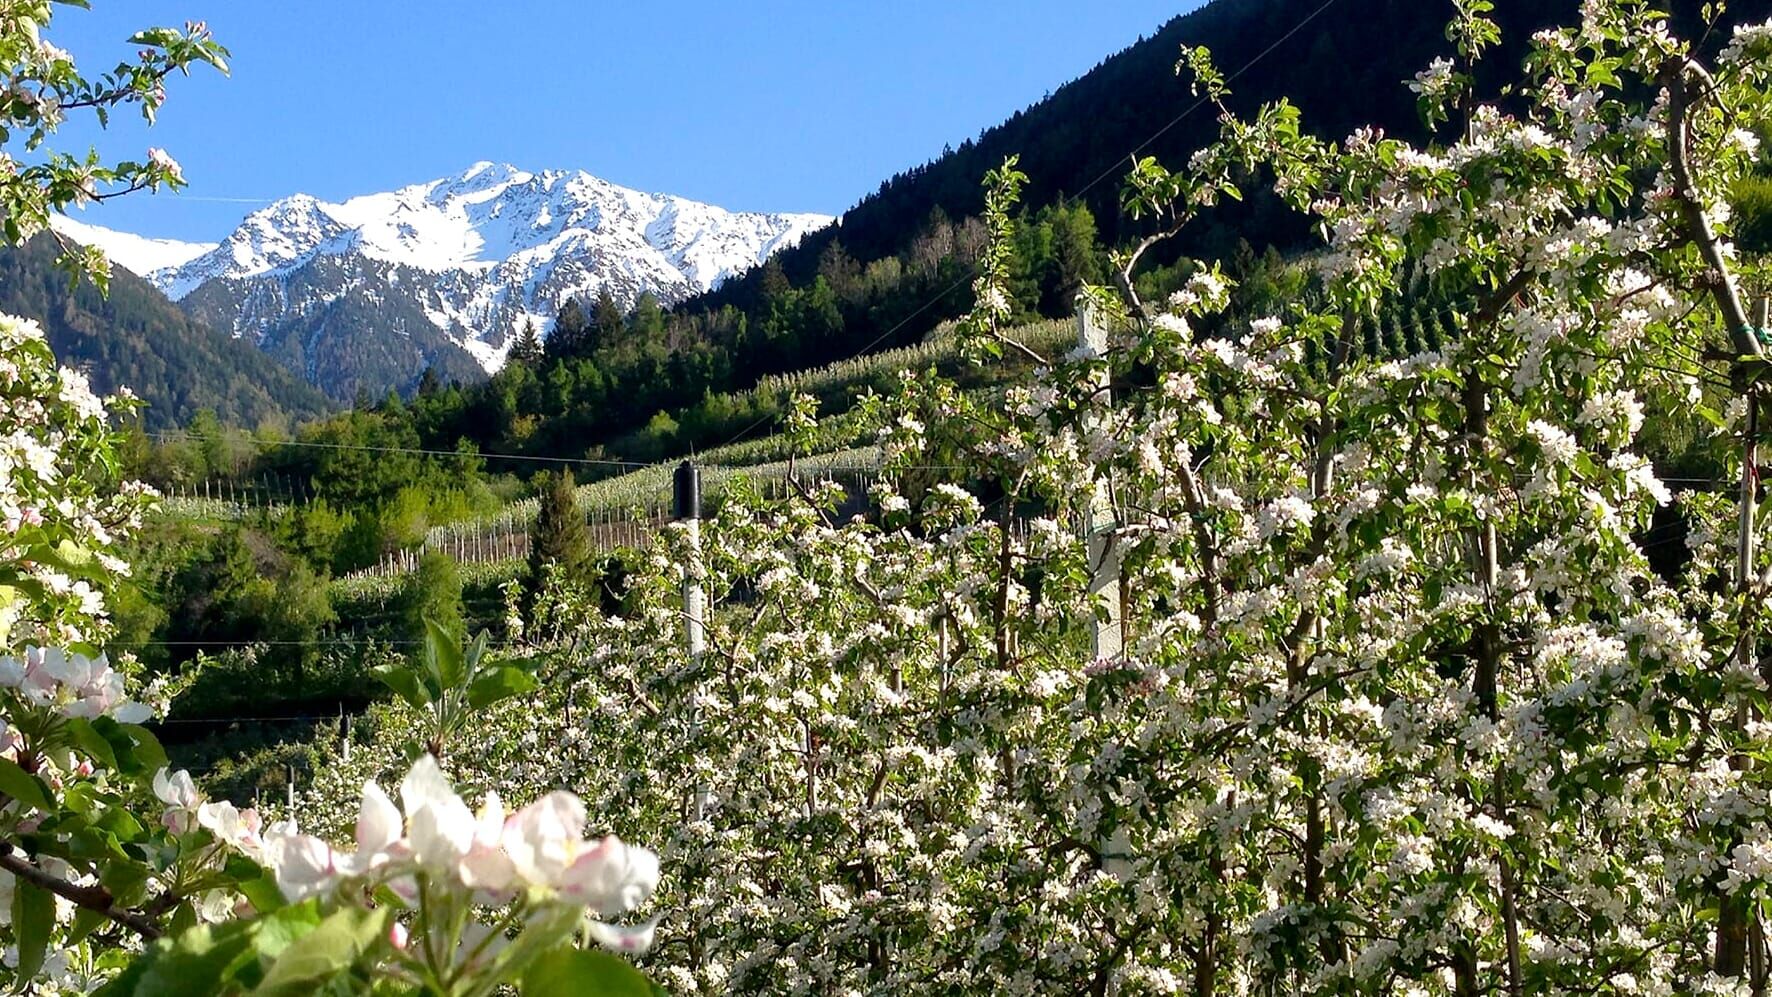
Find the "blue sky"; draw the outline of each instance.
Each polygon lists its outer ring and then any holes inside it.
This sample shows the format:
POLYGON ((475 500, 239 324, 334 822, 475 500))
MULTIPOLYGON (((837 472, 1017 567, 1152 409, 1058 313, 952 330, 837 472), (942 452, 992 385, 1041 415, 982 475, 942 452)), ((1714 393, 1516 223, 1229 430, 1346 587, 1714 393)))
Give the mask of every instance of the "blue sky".
POLYGON ((80 214, 83 220, 145 235, 196 240, 220 239, 254 204, 205 198, 271 199, 299 191, 332 200, 460 172, 476 160, 506 161, 528 169, 581 168, 626 186, 675 193, 742 210, 841 212, 892 174, 936 155, 1037 99, 1202 0, 509 0, 499 3, 448 0, 100 0, 91 12, 60 6, 49 39, 70 50, 89 74, 132 55, 123 39, 140 27, 204 18, 234 54, 232 78, 205 71, 173 81, 160 124, 149 130, 136 118, 114 121, 110 130, 64 127, 57 147, 73 151, 95 142, 109 158, 138 157, 149 144, 169 149, 193 181, 185 194, 129 197, 80 214))

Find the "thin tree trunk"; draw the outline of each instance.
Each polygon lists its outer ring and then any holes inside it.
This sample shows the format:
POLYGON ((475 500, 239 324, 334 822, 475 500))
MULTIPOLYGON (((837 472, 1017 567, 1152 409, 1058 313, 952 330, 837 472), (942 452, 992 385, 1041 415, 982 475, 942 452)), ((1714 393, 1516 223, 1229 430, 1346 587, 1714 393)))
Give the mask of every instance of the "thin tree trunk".
MULTIPOLYGON (((1194 997, 1211 997, 1215 993, 1218 967, 1218 952, 1223 924, 1222 916, 1213 908, 1208 910, 1205 927, 1194 968, 1194 997)), ((1221 859, 1215 858, 1210 862, 1215 884, 1223 879, 1223 864, 1221 859)))
MULTIPOLYGON (((1738 533, 1736 579, 1738 605, 1738 630, 1735 659, 1737 667, 1747 674, 1756 667, 1757 655, 1756 622, 1758 603, 1754 587, 1757 546, 1757 456, 1761 401, 1757 388, 1744 382, 1741 386, 1747 402, 1742 447, 1742 463, 1738 500, 1738 533)), ((1747 897, 1723 893, 1719 895, 1719 908, 1714 969, 1719 976, 1739 977, 1747 971, 1750 907, 1747 897)), ((1743 730, 1754 714, 1745 702, 1736 706, 1736 727, 1743 730)), ((1738 754, 1730 759, 1732 768, 1741 772, 1751 767, 1751 760, 1738 754)), ((1759 302, 1757 321, 1763 327, 1766 323, 1766 301, 1759 302)))
MULTIPOLYGON (((1503 635, 1495 614, 1494 595, 1499 573, 1498 539, 1493 520, 1487 516, 1475 533, 1476 576, 1489 604, 1489 615, 1478 628, 1478 657, 1472 690, 1485 717, 1492 722, 1499 720, 1498 698, 1499 674, 1504 652, 1503 635)), ((1508 857, 1498 851, 1496 855, 1501 881, 1501 915, 1503 923, 1508 993, 1514 997, 1524 993, 1514 875, 1508 857)), ((1479 484, 1479 469, 1474 465, 1486 444, 1488 433, 1489 386, 1474 371, 1465 389, 1466 436, 1472 461, 1469 478, 1474 491, 1479 484)), ((1490 807, 1496 820, 1505 821, 1507 810, 1505 771, 1498 763, 1492 786, 1490 807)))

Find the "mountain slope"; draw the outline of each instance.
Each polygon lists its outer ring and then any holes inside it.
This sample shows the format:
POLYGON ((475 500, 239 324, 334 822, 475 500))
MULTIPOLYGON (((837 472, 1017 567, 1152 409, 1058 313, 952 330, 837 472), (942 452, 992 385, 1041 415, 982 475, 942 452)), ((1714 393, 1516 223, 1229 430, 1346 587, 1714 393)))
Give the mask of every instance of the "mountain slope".
MULTIPOLYGON (((1173 71, 1182 46, 1210 46, 1234 86, 1233 107, 1245 115, 1264 102, 1286 98, 1300 108, 1305 128, 1335 141, 1372 124, 1392 134, 1420 137, 1425 132, 1406 80, 1452 47, 1443 35, 1452 0, 1220 0, 1170 23, 1045 99, 928 165, 900 174, 829 227, 663 317, 599 336, 579 354, 547 359, 534 370, 509 369, 484 388, 429 400, 425 428, 438 448, 467 436, 489 450, 560 456, 593 446, 603 453, 646 460, 725 444, 768 429, 778 407, 773 400, 741 404, 721 394, 750 388, 763 378, 918 342, 971 305, 974 267, 984 242, 979 184, 985 172, 1015 154, 1031 178, 1012 246, 1012 309, 1018 319, 1067 317, 1080 284, 1107 278, 1108 253, 1141 232, 1122 220, 1118 202, 1131 153, 1151 154, 1176 167, 1217 134, 1217 122, 1173 71)), ((1292 294, 1277 281, 1287 253, 1313 245, 1306 224, 1253 179, 1246 202, 1228 202, 1189 225, 1180 239, 1147 255, 1144 275, 1159 295, 1177 253, 1219 261, 1254 294, 1292 294)), ((1478 69, 1484 94, 1516 81, 1531 32, 1575 17, 1577 0, 1496 0, 1505 40, 1478 69)), ((1757 22, 1772 13, 1772 0, 1738 0, 1709 39, 1720 47, 1735 24, 1757 22)), ((1679 0, 1669 5, 1682 33, 1694 38, 1700 0, 1679 0)))
POLYGON ((97 246, 103 250, 114 266, 122 266, 137 275, 145 276, 158 270, 179 266, 215 249, 215 243, 190 243, 167 239, 152 239, 110 229, 58 214, 51 217, 51 226, 57 233, 80 244, 97 246))
POLYGON ((349 397, 359 389, 410 388, 428 366, 447 378, 469 379, 500 367, 511 342, 531 320, 545 330, 564 301, 607 293, 625 310, 648 293, 668 305, 709 289, 831 221, 820 215, 738 213, 678 197, 634 191, 581 172, 526 172, 511 166, 483 162, 454 177, 332 203, 297 194, 250 214, 223 242, 187 260, 155 270, 150 278, 194 316, 256 344, 337 399, 349 397))
MULTIPOLYGON (((1217 121, 1174 70, 1181 47, 1205 45, 1232 80, 1231 108, 1245 114, 1282 96, 1301 108, 1304 127, 1321 137, 1337 141, 1364 124, 1418 139, 1424 132, 1407 81, 1434 57, 1452 54, 1443 30, 1453 11, 1451 0, 1217 0, 1171 21, 1042 100, 924 164, 893 177, 843 215, 839 225, 814 234, 777 258, 796 286, 813 280, 822 254, 838 240, 850 256, 864 262, 906 252, 935 212, 957 220, 981 211, 980 178, 1013 154, 1029 177, 1023 203, 1036 207, 1082 193, 1107 245, 1122 244, 1140 230, 1119 211, 1119 197, 1132 155, 1153 155, 1173 168, 1217 135, 1217 121)), ((1297 244, 1306 230, 1272 198, 1257 197, 1190 228, 1176 244, 1193 256, 1225 258, 1243 237, 1255 246, 1297 244)), ((1504 30, 1504 45, 1488 54, 1480 71, 1486 92, 1516 79, 1530 32, 1577 18, 1577 0, 1495 0, 1495 15, 1504 30)), ((678 308, 682 312, 711 312, 730 304, 753 313, 764 293, 762 274, 738 278, 678 308)), ((1729 37, 1728 26, 1772 17, 1770 0, 1737 0, 1729 5, 1723 29, 1711 35, 1713 47, 1729 37)), ((1671 0, 1652 6, 1671 11, 1685 35, 1696 38, 1701 0, 1671 0)), ((887 346, 916 338, 953 310, 934 311, 887 346)), ((856 336, 858 347, 876 335, 867 329, 856 336)))
POLYGON ((292 423, 322 415, 330 408, 322 395, 249 345, 194 322, 147 281, 123 268, 115 269, 107 298, 86 280, 70 290, 68 276, 53 266, 59 248, 49 235, 40 235, 22 248, 0 252, 0 311, 39 320, 61 363, 88 371, 96 389, 109 394, 125 384, 148 403, 142 417, 149 430, 167 429, 186 424, 199 409, 213 409, 224 424, 254 427, 264 422, 292 423))

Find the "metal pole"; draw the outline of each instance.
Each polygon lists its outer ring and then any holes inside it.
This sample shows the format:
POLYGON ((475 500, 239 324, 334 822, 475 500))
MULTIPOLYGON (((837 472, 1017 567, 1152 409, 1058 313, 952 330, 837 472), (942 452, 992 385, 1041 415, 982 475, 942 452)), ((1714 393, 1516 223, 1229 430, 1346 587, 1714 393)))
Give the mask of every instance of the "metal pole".
MULTIPOLYGON (((703 587, 699 527, 702 511, 700 470, 692 461, 686 460, 676 469, 674 480, 674 511, 677 520, 685 524, 690 560, 684 573, 683 590, 686 647, 692 668, 698 676, 705 649, 705 595, 703 587)), ((692 819, 699 821, 704 818, 709 791, 705 784, 698 784, 694 789, 692 819)), ((698 701, 693 708, 692 739, 698 739, 701 732, 700 710, 698 701)), ((693 695, 699 700, 699 682, 693 695)))
MULTIPOLYGON (((1094 481, 1085 522, 1088 560, 1091 574, 1088 591, 1092 604, 1105 607, 1105 613, 1098 613, 1092 623, 1092 649, 1096 660, 1120 658, 1125 651, 1124 610, 1120 580, 1120 554, 1114 542, 1116 515, 1109 481, 1094 481)), ((1078 303, 1079 347, 1099 358, 1107 355, 1107 331, 1096 323, 1092 307, 1087 299, 1080 297, 1078 303)), ((1104 407, 1111 405, 1110 372, 1104 368, 1098 375, 1095 399, 1104 407)), ((1090 425, 1100 422, 1098 416, 1089 416, 1090 425)))

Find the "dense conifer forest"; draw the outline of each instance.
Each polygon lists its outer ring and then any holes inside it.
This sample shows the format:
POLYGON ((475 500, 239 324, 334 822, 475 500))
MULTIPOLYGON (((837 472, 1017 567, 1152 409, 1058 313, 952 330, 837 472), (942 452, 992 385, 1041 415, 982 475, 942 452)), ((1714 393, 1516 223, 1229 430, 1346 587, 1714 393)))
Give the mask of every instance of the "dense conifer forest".
POLYGON ((106 295, 88 281, 75 282, 54 264, 59 249, 51 237, 43 234, 21 249, 0 252, 0 311, 36 319, 42 323, 61 363, 87 372, 95 389, 109 393, 126 385, 146 402, 141 419, 151 431, 189 425, 199 412, 208 411, 227 424, 255 429, 261 426, 287 430, 334 408, 321 394, 251 345, 192 321, 147 282, 119 267, 115 269, 106 295))

